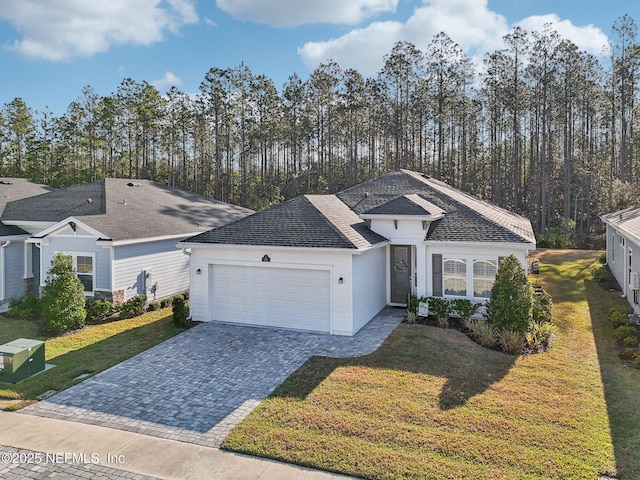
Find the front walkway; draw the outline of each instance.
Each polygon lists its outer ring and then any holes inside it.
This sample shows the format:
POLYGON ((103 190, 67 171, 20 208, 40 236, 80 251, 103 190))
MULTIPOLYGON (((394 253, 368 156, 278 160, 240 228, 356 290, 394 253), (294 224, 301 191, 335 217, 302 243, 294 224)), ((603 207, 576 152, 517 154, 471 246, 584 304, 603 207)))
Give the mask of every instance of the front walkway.
POLYGON ((386 308, 353 337, 343 337, 266 328, 209 323, 199 325, 48 399, 22 409, 20 413, 98 425, 211 447, 218 447, 232 428, 249 414, 275 388, 313 355, 340 357, 361 356, 375 351, 402 320, 406 311, 402 309, 386 308))

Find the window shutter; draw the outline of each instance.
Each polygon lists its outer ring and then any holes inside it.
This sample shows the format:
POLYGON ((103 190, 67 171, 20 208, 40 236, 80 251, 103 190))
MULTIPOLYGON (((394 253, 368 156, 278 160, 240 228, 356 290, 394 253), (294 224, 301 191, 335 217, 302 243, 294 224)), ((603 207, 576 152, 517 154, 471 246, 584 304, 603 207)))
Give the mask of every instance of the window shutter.
POLYGON ((432 273, 433 295, 439 297, 443 296, 443 286, 442 263, 442 254, 432 254, 432 273))

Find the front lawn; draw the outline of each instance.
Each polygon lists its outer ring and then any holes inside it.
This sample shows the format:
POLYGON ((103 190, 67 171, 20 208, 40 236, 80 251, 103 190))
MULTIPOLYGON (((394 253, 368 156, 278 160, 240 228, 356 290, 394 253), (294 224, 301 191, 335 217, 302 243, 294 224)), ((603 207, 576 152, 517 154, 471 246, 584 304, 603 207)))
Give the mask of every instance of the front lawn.
POLYGON ((567 479, 597 479, 600 474, 640 479, 640 423, 640 371, 624 368, 613 350, 612 329, 606 322, 607 309, 624 301, 616 294, 602 290, 591 278, 588 266, 597 258, 597 252, 550 251, 542 253, 540 282, 553 297, 555 320, 559 328, 556 344, 548 353, 517 357, 482 348, 460 332, 422 325, 400 325, 376 353, 356 359, 312 358, 257 407, 225 440, 223 448, 366 478, 567 479))
POLYGON ((94 374, 106 369, 183 331, 173 326, 171 308, 146 313, 135 318, 88 326, 78 331, 54 337, 44 337, 39 335, 37 325, 31 321, 0 317, 0 345, 19 338, 27 338, 45 340, 45 362, 56 366, 47 370, 14 385, 0 384, 0 398, 32 400, 48 390, 63 390, 77 383, 76 377, 85 373, 94 374))

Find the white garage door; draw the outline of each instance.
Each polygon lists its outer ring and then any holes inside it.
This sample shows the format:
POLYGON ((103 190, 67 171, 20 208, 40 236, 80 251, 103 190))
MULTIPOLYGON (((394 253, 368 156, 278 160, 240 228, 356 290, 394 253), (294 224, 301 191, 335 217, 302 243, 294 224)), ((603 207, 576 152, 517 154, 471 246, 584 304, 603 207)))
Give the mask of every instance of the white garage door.
POLYGON ((328 270, 312 270, 224 265, 210 265, 211 292, 213 320, 219 321, 325 332, 330 332, 330 276, 328 270))

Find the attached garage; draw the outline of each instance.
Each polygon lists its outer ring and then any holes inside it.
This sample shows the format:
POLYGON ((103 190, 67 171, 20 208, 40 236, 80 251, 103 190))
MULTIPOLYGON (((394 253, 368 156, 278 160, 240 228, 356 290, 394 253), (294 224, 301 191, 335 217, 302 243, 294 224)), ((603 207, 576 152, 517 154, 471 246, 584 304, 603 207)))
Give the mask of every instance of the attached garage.
POLYGON ((212 309, 211 318, 216 321, 294 329, 330 333, 331 327, 331 302, 330 271, 309 269, 217 264, 211 264, 209 268, 210 305, 212 309))

